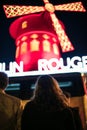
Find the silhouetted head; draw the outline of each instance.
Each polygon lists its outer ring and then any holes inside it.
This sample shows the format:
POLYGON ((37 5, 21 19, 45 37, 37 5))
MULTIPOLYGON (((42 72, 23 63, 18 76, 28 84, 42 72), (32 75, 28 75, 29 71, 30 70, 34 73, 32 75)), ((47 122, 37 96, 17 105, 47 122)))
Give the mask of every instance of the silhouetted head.
POLYGON ((0 72, 0 89, 4 90, 7 86, 9 81, 8 75, 4 72, 0 72))
POLYGON ((66 102, 67 100, 64 94, 63 93, 63 92, 60 87, 57 80, 52 76, 48 75, 41 75, 43 76, 39 76, 36 82, 35 87, 33 98, 33 99, 37 99, 39 102, 43 102, 49 104, 49 103, 54 104, 59 104, 57 103, 64 105, 65 105, 68 103, 66 102))
POLYGON ((56 78, 55 80, 52 76, 48 75, 44 75, 39 77, 38 78, 36 82, 36 88, 35 93, 40 94, 42 94, 40 93, 47 95, 45 94, 49 95, 58 94, 56 93, 61 94, 62 94, 62 90, 61 90, 57 81, 56 82, 56 78))

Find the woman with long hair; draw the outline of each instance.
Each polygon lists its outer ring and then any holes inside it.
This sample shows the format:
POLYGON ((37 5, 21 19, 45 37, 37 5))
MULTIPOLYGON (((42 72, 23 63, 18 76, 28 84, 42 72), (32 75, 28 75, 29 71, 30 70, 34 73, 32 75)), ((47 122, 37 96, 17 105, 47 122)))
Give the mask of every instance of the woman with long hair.
POLYGON ((32 130, 36 129, 41 130, 42 128, 46 130, 54 128, 52 129, 57 130, 76 130, 75 127, 75 126, 72 113, 68 106, 68 104, 66 96, 64 95, 62 90, 61 90, 57 81, 53 76, 47 75, 43 75, 38 77, 36 82, 35 85, 35 89, 33 95, 30 100, 30 101, 26 103, 22 116, 21 125, 22 130, 27 130, 32 129, 32 130))

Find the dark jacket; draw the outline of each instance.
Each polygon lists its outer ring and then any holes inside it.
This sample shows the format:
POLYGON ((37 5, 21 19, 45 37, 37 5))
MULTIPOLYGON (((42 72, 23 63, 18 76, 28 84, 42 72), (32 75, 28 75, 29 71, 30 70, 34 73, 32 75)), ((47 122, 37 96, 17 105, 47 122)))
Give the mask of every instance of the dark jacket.
POLYGON ((76 130, 83 130, 83 127, 81 119, 79 112, 79 108, 77 107, 70 107, 72 111, 75 122, 76 128, 76 130))
POLYGON ((23 112, 22 115, 21 126, 22 124, 21 129, 24 130, 30 130, 28 129, 35 130, 42 130, 40 129, 49 130, 51 129, 56 130, 76 130, 75 127, 75 126, 71 110, 68 108, 64 108, 63 110, 53 111, 46 111, 43 109, 42 111, 38 105, 33 103, 34 102, 30 102, 26 104, 23 112))
POLYGON ((21 123, 20 125, 21 121, 22 108, 22 104, 20 103, 22 103, 20 99, 7 94, 4 92, 0 90, 0 130, 20 130, 21 128, 21 123))

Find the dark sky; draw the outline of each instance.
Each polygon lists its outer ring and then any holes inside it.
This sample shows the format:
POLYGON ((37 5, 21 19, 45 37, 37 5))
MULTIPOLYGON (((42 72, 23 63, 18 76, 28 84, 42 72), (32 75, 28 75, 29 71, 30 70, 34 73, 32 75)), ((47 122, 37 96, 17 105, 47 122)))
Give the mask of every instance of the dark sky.
MULTIPOLYGON (((56 16, 63 22, 65 26, 66 32, 70 40, 75 48, 75 51, 73 52, 63 53, 62 55, 65 57, 70 56, 72 57, 76 55, 80 56, 87 55, 87 12, 84 13, 80 12, 71 12, 59 11, 55 11, 56 16)), ((0 32, 0 62, 5 62, 9 63, 10 61, 14 61, 15 53, 15 43, 14 39, 12 39, 9 33, 9 27, 12 21, 14 21, 18 17, 12 18, 7 19, 4 12, 3 7, 4 4, 8 4, 23 5, 32 5, 32 6, 36 5, 40 6, 44 6, 44 4, 42 0, 5 0, 0 0, 0 32)), ((55 5, 67 3, 74 2, 76 2, 76 0, 51 0, 49 1, 55 5)), ((84 2, 82 1, 85 8, 87 9, 87 5, 86 0, 84 0, 84 2)))

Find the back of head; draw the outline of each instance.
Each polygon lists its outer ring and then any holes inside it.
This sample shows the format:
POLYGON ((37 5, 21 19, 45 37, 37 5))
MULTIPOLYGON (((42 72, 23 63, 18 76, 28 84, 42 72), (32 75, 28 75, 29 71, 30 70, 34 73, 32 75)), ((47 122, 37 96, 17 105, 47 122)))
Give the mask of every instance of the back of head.
POLYGON ((57 81, 53 76, 47 75, 41 75, 43 76, 39 76, 36 82, 35 87, 33 98, 35 101, 39 101, 39 103, 47 104, 51 104, 49 103, 54 104, 56 105, 57 103, 58 105, 61 104, 62 106, 66 106, 66 105, 65 101, 66 103, 66 98, 61 89, 59 86, 58 82, 57 81))
POLYGON ((53 77, 49 75, 44 75, 39 77, 38 78, 36 83, 36 87, 37 85, 40 90, 40 88, 43 89, 45 92, 46 89, 50 90, 48 89, 52 89, 53 85, 54 87, 53 77))
POLYGON ((48 96, 49 95, 53 96, 52 95, 56 94, 57 90, 60 89, 58 83, 57 82, 52 76, 48 75, 44 75, 39 77, 38 78, 36 82, 36 87, 35 92, 38 96, 38 94, 41 95, 48 96))
POLYGON ((7 74, 4 72, 0 72, 0 89, 4 89, 3 90, 7 87, 9 79, 7 74))

